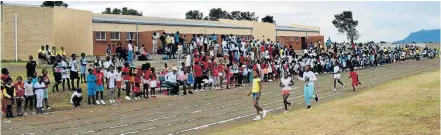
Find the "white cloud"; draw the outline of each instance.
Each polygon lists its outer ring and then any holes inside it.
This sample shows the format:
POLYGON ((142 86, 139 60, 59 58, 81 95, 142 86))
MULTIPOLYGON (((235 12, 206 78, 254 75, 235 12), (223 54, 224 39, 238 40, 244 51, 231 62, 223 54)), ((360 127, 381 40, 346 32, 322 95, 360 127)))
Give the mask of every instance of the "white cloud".
POLYGON ((424 29, 440 29, 440 20, 439 13, 440 9, 439 2, 342 2, 291 2, 287 1, 283 2, 194 2, 154 2, 150 1, 146 2, 113 2, 67 2, 70 8, 89 10, 95 13, 101 13, 107 7, 115 8, 128 7, 142 11, 145 16, 163 17, 172 18, 185 18, 185 13, 190 10, 200 10, 207 16, 211 8, 221 8, 228 11, 238 10, 255 12, 257 16, 261 18, 267 15, 273 15, 277 25, 283 25, 298 24, 318 26, 321 28, 321 33, 325 38, 330 37, 335 41, 342 41, 346 40, 345 34, 338 34, 338 32, 331 22, 333 19, 334 15, 346 10, 352 11, 355 19, 359 21, 358 29, 361 36, 358 40, 363 42, 368 41, 395 41, 403 39, 412 32, 424 29))

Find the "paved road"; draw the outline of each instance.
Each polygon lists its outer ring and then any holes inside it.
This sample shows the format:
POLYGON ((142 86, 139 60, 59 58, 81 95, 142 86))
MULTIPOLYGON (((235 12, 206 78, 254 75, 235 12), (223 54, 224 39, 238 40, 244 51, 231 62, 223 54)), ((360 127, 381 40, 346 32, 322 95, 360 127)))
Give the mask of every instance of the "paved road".
MULTIPOLYGON (((254 117, 255 110, 251 104, 251 97, 245 96, 250 88, 236 88, 238 89, 221 90, 197 93, 193 95, 172 97, 163 97, 152 100, 134 101, 131 103, 123 103, 116 105, 112 105, 84 108, 68 111, 58 112, 48 115, 39 115, 30 117, 13 119, 11 123, 2 122, 2 133, 7 135, 22 134, 42 134, 46 135, 61 134, 89 134, 97 135, 120 134, 147 134, 151 135, 174 134, 186 134, 190 135, 201 134, 205 134, 209 132, 222 130, 239 125, 251 122, 254 117)), ((377 68, 360 70, 358 71, 361 83, 363 82, 359 89, 369 88, 376 85, 440 67, 439 59, 434 60, 415 61, 389 65, 377 68)), ((333 83, 331 75, 319 75, 316 89, 322 99, 319 103, 313 102, 311 111, 314 111, 314 105, 353 95, 358 92, 352 92, 347 73, 342 73, 342 80, 349 85, 344 88, 339 87, 337 92, 331 91, 333 83)), ((280 90, 277 83, 264 84, 263 93, 260 102, 264 109, 270 110, 269 115, 274 115, 283 112, 283 105, 280 90)), ((289 100, 295 105, 289 110, 304 109, 307 108, 303 102, 303 84, 299 81, 295 79, 295 87, 289 100)))

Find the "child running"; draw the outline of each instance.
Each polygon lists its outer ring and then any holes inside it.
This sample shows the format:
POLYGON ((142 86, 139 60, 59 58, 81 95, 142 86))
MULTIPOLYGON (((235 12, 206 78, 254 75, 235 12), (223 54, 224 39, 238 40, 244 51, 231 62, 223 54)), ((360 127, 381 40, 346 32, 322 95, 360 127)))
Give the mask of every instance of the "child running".
POLYGON ((288 112, 287 105, 291 106, 292 105, 290 101, 289 103, 287 100, 291 92, 292 88, 293 84, 294 86, 294 81, 293 83, 292 79, 288 73, 289 72, 284 72, 284 79, 283 77, 280 81, 280 86, 282 91, 283 101, 285 109, 285 112, 283 113, 287 113, 288 112))
POLYGON ((344 82, 343 84, 340 80, 340 69, 337 62, 335 63, 334 64, 333 72, 334 84, 333 91, 336 91, 336 84, 337 82, 341 84, 343 88, 344 86, 344 82))
POLYGON ((317 79, 315 75, 311 70, 311 66, 309 65, 308 64, 305 68, 305 72, 303 73, 303 77, 301 77, 297 76, 298 79, 304 81, 305 81, 304 90, 304 98, 305 102, 307 105, 307 109, 311 108, 311 102, 310 104, 311 98, 315 97, 314 98, 317 102, 319 101, 319 97, 317 93, 314 95, 313 95, 314 91, 314 82, 318 80, 317 79))
POLYGON ((253 72, 254 78, 252 83, 252 90, 246 95, 248 96, 252 95, 253 102, 254 108, 255 106, 257 113, 256 111, 257 116, 252 120, 260 120, 266 116, 267 111, 262 109, 259 105, 258 102, 259 99, 261 94, 262 88, 262 82, 257 71, 255 71, 253 72), (260 111, 262 111, 262 118, 260 115, 260 111))
POLYGON ((358 74, 355 72, 353 68, 351 68, 351 72, 349 74, 349 78, 353 79, 352 80, 352 83, 353 91, 355 91, 355 87, 358 87, 359 84, 361 84, 358 79, 358 74))

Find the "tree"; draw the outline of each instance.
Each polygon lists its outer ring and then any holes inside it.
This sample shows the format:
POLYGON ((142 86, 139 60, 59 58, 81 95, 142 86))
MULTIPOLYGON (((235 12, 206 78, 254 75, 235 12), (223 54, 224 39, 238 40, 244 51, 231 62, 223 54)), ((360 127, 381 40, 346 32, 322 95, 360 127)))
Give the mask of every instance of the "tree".
POLYGON ((192 10, 188 11, 185 15, 187 20, 188 19, 201 20, 203 19, 203 12, 201 12, 198 10, 192 10))
POLYGON ((224 10, 223 10, 220 8, 212 8, 210 11, 208 18, 210 20, 214 21, 218 21, 220 19, 233 19, 232 15, 228 12, 224 10))
POLYGON ((106 10, 101 13, 104 14, 112 14, 127 15, 142 16, 143 14, 143 13, 138 11, 134 9, 129 9, 126 7, 121 8, 123 9, 114 8, 112 11, 110 7, 109 7, 105 9, 106 10))
POLYGON ((52 8, 56 6, 63 7, 68 7, 68 4, 63 2, 64 1, 44 1, 41 6, 42 7, 52 7, 52 8))
POLYGON ((244 20, 257 21, 259 17, 255 17, 255 13, 254 12, 250 12, 246 11, 248 12, 241 12, 240 14, 242 18, 242 20, 244 20))
POLYGON ((335 18, 332 22, 335 27, 337 28, 339 33, 345 33, 347 37, 347 39, 351 41, 351 43, 354 43, 354 40, 357 40, 360 36, 356 28, 357 25, 358 27, 358 21, 353 19, 353 16, 351 11, 344 11, 340 14, 338 14, 334 16, 335 18))
POLYGON ((267 15, 261 19, 262 22, 273 23, 275 23, 275 21, 273 17, 274 16, 267 15))
POLYGON ((243 19, 241 15, 242 12, 240 11, 233 11, 232 10, 231 15, 234 20, 242 20, 243 19))

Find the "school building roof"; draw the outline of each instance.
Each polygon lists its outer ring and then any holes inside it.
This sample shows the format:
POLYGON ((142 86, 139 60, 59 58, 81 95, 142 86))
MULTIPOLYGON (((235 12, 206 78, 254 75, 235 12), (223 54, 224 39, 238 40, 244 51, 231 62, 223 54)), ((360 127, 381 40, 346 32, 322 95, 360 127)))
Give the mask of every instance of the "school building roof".
POLYGON ((233 25, 227 24, 214 23, 202 22, 194 22, 174 21, 158 20, 138 19, 127 18, 109 17, 101 17, 93 16, 92 18, 92 22, 95 23, 108 23, 127 24, 131 24, 150 25, 155 25, 174 26, 184 26, 203 27, 210 27, 227 28, 246 29, 252 29, 252 27, 240 26, 233 25))
POLYGON ((293 31, 308 32, 321 32, 318 30, 308 29, 302 28, 298 28, 290 26, 282 26, 276 25, 276 30, 283 31, 293 31))

